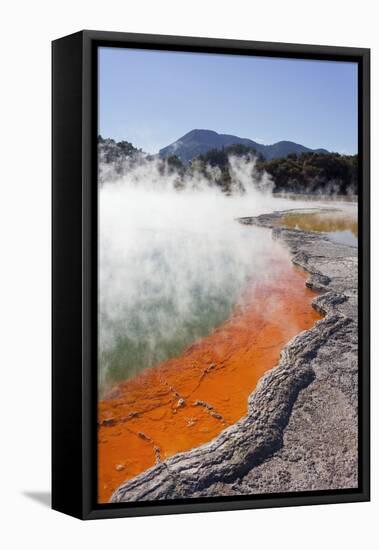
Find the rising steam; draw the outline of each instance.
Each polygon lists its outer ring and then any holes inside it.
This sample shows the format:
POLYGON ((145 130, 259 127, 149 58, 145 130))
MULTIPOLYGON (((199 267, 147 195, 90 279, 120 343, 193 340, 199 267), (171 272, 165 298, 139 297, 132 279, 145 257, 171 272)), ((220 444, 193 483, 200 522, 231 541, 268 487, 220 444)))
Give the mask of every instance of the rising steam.
POLYGON ((208 167, 206 176, 194 166, 191 175, 182 176, 158 159, 138 158, 116 167, 100 163, 99 216, 99 373, 100 391, 104 391, 117 380, 125 379, 158 362, 179 354, 194 340, 208 333, 227 318, 238 300, 246 283, 270 276, 270 264, 273 258, 286 254, 279 244, 271 240, 270 232, 250 226, 241 225, 235 220, 239 217, 256 215, 280 208, 280 201, 288 207, 288 202, 272 198, 272 182, 267 174, 256 174, 254 158, 230 158, 231 193, 222 193, 216 183, 219 176, 217 169, 208 167))

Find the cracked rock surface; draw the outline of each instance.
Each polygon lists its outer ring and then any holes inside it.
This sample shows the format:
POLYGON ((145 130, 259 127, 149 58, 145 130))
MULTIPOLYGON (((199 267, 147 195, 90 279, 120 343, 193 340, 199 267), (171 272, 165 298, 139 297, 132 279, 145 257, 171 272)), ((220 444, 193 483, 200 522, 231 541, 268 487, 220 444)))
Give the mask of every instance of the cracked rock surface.
POLYGON ((273 237, 282 241, 289 250, 294 264, 304 269, 309 275, 306 285, 318 292, 311 304, 326 316, 311 328, 297 335, 283 349, 277 366, 264 375, 249 398, 247 414, 210 442, 192 450, 174 455, 120 486, 111 497, 111 502, 145 501, 197 497, 251 495, 262 493, 355 488, 358 483, 358 423, 357 419, 358 377, 358 329, 357 324, 358 260, 356 248, 330 241, 325 234, 286 229, 280 225, 283 211, 254 218, 241 218, 240 223, 257 225, 273 229, 273 237))

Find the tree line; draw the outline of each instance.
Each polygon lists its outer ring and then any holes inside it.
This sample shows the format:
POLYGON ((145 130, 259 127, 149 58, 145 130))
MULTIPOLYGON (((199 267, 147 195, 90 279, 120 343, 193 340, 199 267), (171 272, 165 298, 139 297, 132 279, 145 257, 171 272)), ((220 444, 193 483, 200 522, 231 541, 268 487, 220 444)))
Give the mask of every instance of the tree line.
MULTIPOLYGON (((271 176, 273 183, 273 193, 287 193, 356 195, 358 191, 358 155, 342 155, 338 153, 327 153, 307 152, 299 155, 291 154, 285 157, 267 160, 254 149, 241 144, 237 144, 218 149, 211 149, 206 153, 198 156, 185 165, 177 155, 172 155, 159 161, 162 165, 162 170, 175 171, 179 177, 184 179, 185 175, 190 175, 196 171, 201 173, 205 179, 209 178, 209 167, 218 169, 216 177, 212 174, 216 184, 226 191, 230 191, 231 179, 229 157, 243 157, 247 161, 255 159, 255 170, 258 175, 265 172, 271 176)), ((117 142, 111 139, 103 139, 100 135, 98 139, 99 149, 99 157, 102 162, 111 163, 121 167, 123 159, 128 158, 137 160, 140 155, 146 160, 157 158, 147 155, 127 141, 117 142)))
POLYGON ((338 194, 345 195, 358 193, 358 155, 342 155, 338 153, 326 153, 308 152, 300 154, 290 154, 286 157, 267 160, 253 149, 242 145, 233 145, 220 150, 211 150, 196 159, 204 166, 208 165, 220 168, 222 174, 220 184, 225 184, 230 177, 228 156, 237 156, 256 159, 255 167, 258 173, 267 172, 272 178, 274 185, 273 191, 275 192, 338 194))

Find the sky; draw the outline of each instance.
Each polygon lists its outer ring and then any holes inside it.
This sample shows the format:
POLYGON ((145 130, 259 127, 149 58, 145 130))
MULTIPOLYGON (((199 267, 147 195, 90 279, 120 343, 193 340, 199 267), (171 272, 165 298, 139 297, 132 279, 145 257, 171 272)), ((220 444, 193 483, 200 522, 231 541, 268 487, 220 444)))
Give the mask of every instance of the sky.
POLYGON ((251 139, 260 143, 270 144, 283 140, 293 141, 311 148, 324 148, 344 154, 357 154, 358 113, 357 64, 348 62, 322 61, 180 52, 101 47, 99 53, 99 133, 105 138, 127 141, 149 153, 153 153, 177 140, 192 129, 207 129, 251 139))

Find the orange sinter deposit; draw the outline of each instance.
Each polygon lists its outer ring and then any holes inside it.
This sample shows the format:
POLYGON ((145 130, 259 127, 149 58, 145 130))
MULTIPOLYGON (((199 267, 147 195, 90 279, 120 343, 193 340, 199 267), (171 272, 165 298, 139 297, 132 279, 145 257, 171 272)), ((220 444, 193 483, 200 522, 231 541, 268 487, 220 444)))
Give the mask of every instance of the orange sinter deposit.
POLYGON ((228 426, 234 423, 247 412, 247 399, 263 373, 277 364, 280 351, 289 340, 301 331, 309 328, 321 317, 310 305, 315 294, 305 286, 306 274, 291 265, 289 261, 279 260, 272 269, 268 277, 253 285, 248 286, 230 318, 207 336, 197 341, 185 350, 182 355, 163 362, 122 383, 117 384, 98 405, 98 500, 102 503, 107 502, 116 488, 122 483, 175 453, 191 449, 212 439, 228 426))

